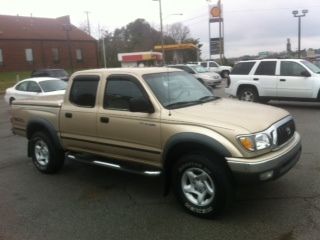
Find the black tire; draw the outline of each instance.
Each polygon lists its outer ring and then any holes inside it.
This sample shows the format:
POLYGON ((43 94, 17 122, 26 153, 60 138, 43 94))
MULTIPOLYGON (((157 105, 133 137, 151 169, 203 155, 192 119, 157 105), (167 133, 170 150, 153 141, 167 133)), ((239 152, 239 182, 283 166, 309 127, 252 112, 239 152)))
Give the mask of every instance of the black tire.
POLYGON ((12 105, 12 102, 16 99, 12 97, 9 99, 9 104, 12 105))
POLYGON ((178 200, 187 212, 199 217, 206 218, 213 218, 219 215, 232 199, 234 191, 231 181, 231 177, 230 174, 224 165, 218 161, 215 162, 215 159, 209 159, 206 154, 198 153, 191 154, 188 154, 180 158, 173 169, 173 184, 176 196, 178 200), (190 177, 190 173, 194 174, 195 178, 190 177), (203 195, 203 201, 200 200, 203 195))
POLYGON ((222 78, 228 78, 230 73, 228 70, 223 70, 220 75, 221 75, 222 78))
POLYGON ((244 101, 254 102, 258 102, 259 100, 259 96, 257 91, 254 87, 246 86, 241 88, 240 89, 238 92, 238 99, 244 101))
POLYGON ((33 134, 30 140, 30 144, 32 156, 32 160, 35 166, 40 172, 45 173, 55 173, 59 171, 63 167, 64 161, 64 152, 56 146, 48 135, 43 132, 37 132, 33 134))

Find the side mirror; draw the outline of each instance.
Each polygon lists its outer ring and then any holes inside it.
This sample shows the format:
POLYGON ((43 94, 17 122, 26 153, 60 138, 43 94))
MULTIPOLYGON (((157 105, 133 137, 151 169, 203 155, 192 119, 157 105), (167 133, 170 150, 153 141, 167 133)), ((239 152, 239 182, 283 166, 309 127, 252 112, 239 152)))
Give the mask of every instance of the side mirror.
POLYGON ((149 101, 148 101, 144 98, 131 98, 129 101, 129 110, 132 112, 137 112, 152 113, 154 112, 154 108, 153 107, 150 103, 149 101))
POLYGON ((308 77, 310 77, 312 75, 307 71, 306 70, 301 72, 301 76, 308 77))

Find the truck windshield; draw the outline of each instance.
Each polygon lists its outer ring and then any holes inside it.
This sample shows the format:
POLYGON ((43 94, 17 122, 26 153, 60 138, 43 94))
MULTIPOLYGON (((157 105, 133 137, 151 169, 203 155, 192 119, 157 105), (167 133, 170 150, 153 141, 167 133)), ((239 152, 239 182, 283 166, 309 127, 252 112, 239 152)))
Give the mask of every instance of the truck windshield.
POLYGON ((167 72, 148 74, 143 75, 143 77, 154 93, 157 98, 164 107, 168 109, 172 109, 185 107, 193 105, 201 104, 206 102, 215 100, 216 98, 211 91, 210 91, 201 83, 195 78, 193 76, 182 71, 176 72, 167 72))

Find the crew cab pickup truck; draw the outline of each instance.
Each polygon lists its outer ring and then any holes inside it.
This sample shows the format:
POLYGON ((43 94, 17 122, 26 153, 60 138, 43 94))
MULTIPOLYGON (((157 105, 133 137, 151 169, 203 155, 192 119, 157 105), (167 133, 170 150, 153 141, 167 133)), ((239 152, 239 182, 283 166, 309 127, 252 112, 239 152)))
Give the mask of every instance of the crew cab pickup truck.
POLYGON ((166 194, 172 188, 181 204, 189 213, 202 217, 212 217, 222 211, 232 197, 235 185, 242 182, 266 181, 278 178, 292 168, 299 159, 301 151, 300 135, 295 128, 294 120, 287 111, 274 107, 228 99, 218 98, 193 76, 179 69, 165 68, 121 68, 89 70, 76 72, 70 78, 64 99, 54 97, 43 99, 17 100, 12 103, 12 126, 13 132, 28 139, 28 154, 37 169, 44 173, 54 173, 61 169, 65 160, 76 160, 87 163, 151 176, 163 175, 166 194))

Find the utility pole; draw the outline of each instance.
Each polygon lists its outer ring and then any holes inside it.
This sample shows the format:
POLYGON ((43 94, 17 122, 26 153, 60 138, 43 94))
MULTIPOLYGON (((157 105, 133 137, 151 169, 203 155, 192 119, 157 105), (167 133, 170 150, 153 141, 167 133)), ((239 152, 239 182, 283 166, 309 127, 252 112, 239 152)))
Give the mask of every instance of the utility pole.
POLYGON ((85 13, 87 17, 87 27, 89 35, 91 35, 91 31, 89 18, 89 14, 90 12, 89 11, 85 11, 85 13))
POLYGON ((308 11, 307 9, 304 9, 300 15, 298 10, 294 10, 292 13, 293 15, 295 15, 293 16, 298 18, 298 57, 300 60, 301 56, 301 17, 307 16, 305 15, 309 12, 308 11))
POLYGON ((162 10, 162 4, 161 0, 152 0, 154 1, 158 1, 159 3, 159 7, 160 23, 160 31, 161 45, 162 59, 163 65, 165 64, 165 60, 164 45, 163 27, 163 23, 162 10))
POLYGON ((70 67, 72 72, 74 71, 73 62, 71 49, 70 38, 69 32, 73 29, 72 28, 70 24, 65 24, 63 26, 63 30, 66 32, 66 36, 68 48, 69 62, 69 67, 70 67))

